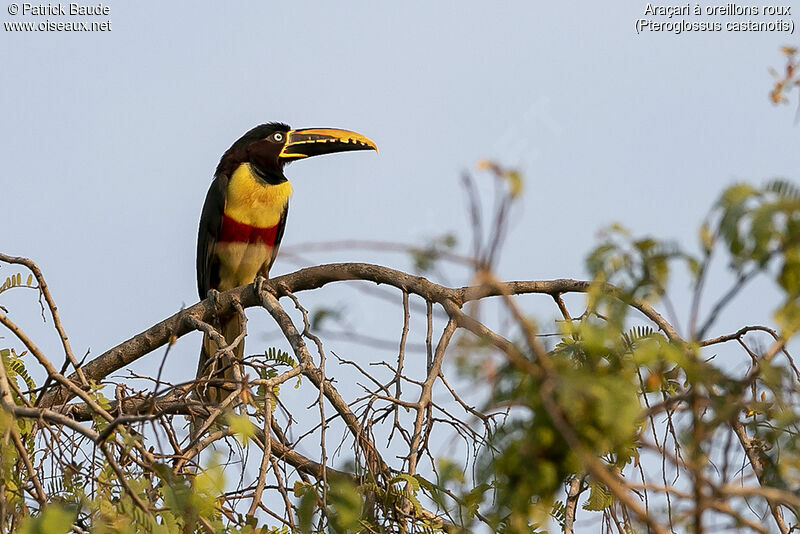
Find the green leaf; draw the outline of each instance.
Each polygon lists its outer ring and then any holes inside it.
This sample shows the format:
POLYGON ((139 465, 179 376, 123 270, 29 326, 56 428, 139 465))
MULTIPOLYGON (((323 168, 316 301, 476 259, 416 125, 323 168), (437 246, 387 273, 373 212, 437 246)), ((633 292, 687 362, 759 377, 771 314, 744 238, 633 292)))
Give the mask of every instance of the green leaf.
POLYGON ((339 310, 327 307, 321 307, 314 310, 311 317, 310 326, 311 330, 316 330, 320 328, 323 322, 330 319, 337 321, 341 319, 342 315, 341 309, 339 310))
POLYGON ((604 485, 593 480, 590 484, 590 493, 586 503, 584 504, 583 509, 590 511, 601 511, 611 506, 614 500, 613 496, 604 485))
POLYGON ((52 504, 45 507, 41 513, 35 516, 30 516, 24 520, 19 529, 19 534, 65 534, 71 531, 73 523, 77 516, 77 510, 56 504, 52 504))
POLYGON ((778 197, 788 200, 800 200, 800 188, 791 182, 781 179, 777 179, 767 183, 764 187, 765 192, 766 191, 775 193, 778 197))
POLYGON ((298 524, 300 532, 310 532, 313 518, 314 510, 316 506, 317 496, 313 486, 307 483, 300 481, 296 481, 294 485, 294 490, 295 496, 299 497, 300 501, 297 508, 298 520, 298 524))
POLYGON ((356 532, 360 531, 360 519, 362 515, 362 498, 356 485, 348 478, 338 478, 331 481, 330 488, 328 495, 328 505, 330 509, 328 514, 328 518, 333 528, 333 532, 356 532))
MULTIPOLYGON (((22 286, 22 282, 21 273, 16 273, 6 278, 6 279, 2 285, 0 285, 0 293, 13 288, 22 286)), ((26 284, 30 286, 30 283, 26 284)))
POLYGON ((800 330, 800 303, 795 299, 790 299, 776 311, 774 317, 781 330, 781 336, 787 339, 800 330))
POLYGON ((252 439, 255 435, 255 430, 253 425, 247 415, 231 413, 227 416, 226 420, 231 430, 242 445, 247 445, 250 439, 252 439))
POLYGON ((415 492, 419 491, 420 487, 420 483, 418 479, 411 475, 406 473, 400 473, 389 480, 389 484, 395 484, 399 482, 405 482, 409 484, 411 491, 415 492))
POLYGON ((714 235, 712 231, 708 222, 704 222, 701 226, 699 233, 700 242, 704 252, 706 255, 710 254, 713 247, 714 241, 714 235))
POLYGON ((285 351, 278 349, 275 347, 270 347, 265 353, 265 358, 267 362, 273 362, 278 365, 283 365, 292 368, 297 367, 297 362, 285 351))
POLYGON ((503 175, 507 181, 509 186, 509 194, 511 199, 515 199, 520 196, 523 190, 524 186, 524 181, 520 172, 515 169, 506 171, 503 175))
POLYGON ((780 285, 786 292, 790 298, 797 297, 800 293, 800 252, 795 248, 791 248, 786 254, 782 268, 778 277, 778 281, 780 285))

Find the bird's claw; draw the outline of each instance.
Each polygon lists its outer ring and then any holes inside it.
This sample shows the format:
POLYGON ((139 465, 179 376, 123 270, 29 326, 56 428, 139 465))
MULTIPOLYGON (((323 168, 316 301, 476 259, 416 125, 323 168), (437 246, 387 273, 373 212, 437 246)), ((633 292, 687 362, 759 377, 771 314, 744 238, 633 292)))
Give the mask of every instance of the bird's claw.
POLYGON ((207 293, 207 297, 211 304, 214 309, 214 316, 218 315, 219 304, 218 306, 220 292, 214 288, 210 288, 207 293))
POLYGON ((260 275, 255 277, 254 284, 254 288, 256 292, 256 294, 260 294, 262 292, 265 282, 266 284, 266 280, 262 275, 261 277, 260 275))

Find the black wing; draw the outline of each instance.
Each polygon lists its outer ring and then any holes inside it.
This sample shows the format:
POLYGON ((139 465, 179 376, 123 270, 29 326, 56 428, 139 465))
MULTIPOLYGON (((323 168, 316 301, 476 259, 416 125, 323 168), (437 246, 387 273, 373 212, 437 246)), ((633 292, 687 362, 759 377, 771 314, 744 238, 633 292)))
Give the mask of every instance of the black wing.
POLYGON ((197 257, 196 262, 198 291, 200 300, 206 298, 208 291, 213 288, 217 288, 219 284, 219 260, 215 252, 215 248, 220 232, 224 211, 228 180, 227 174, 219 174, 213 180, 207 194, 200 219, 197 246, 197 257))

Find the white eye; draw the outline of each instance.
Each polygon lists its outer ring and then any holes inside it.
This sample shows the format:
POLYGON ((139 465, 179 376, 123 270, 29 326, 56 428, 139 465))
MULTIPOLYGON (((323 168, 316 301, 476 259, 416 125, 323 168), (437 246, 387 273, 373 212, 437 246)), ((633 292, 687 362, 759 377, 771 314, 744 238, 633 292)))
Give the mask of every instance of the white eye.
POLYGON ((278 142, 282 142, 284 140, 284 136, 282 133, 278 132, 277 132, 273 134, 273 139, 278 142))

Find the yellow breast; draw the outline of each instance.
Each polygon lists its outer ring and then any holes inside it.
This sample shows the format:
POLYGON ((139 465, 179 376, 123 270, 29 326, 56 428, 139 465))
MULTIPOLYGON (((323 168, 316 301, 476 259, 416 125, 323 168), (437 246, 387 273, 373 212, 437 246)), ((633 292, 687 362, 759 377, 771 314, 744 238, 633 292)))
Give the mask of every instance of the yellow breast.
POLYGON ((235 170, 229 180, 225 208, 225 214, 239 222, 261 228, 267 228, 277 225, 292 193, 292 186, 288 181, 277 185, 266 184, 253 174, 249 164, 243 163, 235 170))

